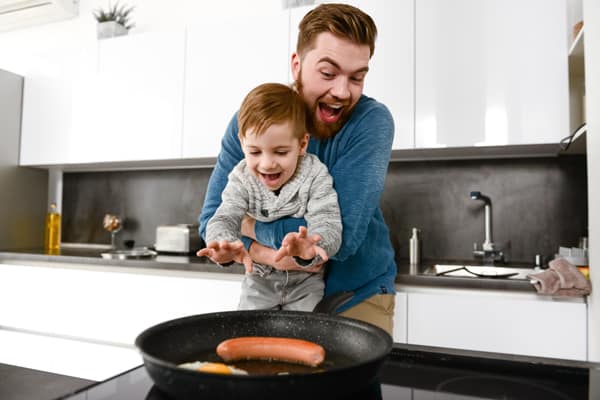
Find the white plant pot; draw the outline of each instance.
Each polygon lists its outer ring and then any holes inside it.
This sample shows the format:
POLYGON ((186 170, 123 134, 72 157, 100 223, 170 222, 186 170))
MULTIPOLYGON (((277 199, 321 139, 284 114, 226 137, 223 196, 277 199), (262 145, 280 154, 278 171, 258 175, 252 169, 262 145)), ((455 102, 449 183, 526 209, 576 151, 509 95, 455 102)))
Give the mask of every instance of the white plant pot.
POLYGON ((117 36, 128 35, 128 29, 124 26, 114 21, 108 21, 106 22, 102 22, 97 24, 97 35, 98 39, 108 38, 117 36))

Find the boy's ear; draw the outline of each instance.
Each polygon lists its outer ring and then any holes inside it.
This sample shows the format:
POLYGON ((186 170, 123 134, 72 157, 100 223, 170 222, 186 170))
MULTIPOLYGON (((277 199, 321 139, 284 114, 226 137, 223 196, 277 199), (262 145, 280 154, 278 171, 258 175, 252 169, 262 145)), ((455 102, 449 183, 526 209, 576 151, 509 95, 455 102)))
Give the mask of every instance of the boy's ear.
POLYGON ((300 139, 300 155, 303 156, 306 154, 307 147, 309 140, 309 134, 307 133, 305 133, 303 137, 303 138, 300 139))

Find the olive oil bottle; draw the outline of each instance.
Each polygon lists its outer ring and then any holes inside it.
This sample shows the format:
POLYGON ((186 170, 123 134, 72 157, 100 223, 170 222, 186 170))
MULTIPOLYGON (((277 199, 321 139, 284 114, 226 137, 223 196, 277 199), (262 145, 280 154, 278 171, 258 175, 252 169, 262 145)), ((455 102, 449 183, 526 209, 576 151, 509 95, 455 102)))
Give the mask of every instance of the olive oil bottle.
POLYGON ((60 249, 61 233, 61 216, 57 209, 56 203, 51 203, 46 217, 45 226, 45 240, 44 244, 45 250, 51 251, 56 251, 60 249))

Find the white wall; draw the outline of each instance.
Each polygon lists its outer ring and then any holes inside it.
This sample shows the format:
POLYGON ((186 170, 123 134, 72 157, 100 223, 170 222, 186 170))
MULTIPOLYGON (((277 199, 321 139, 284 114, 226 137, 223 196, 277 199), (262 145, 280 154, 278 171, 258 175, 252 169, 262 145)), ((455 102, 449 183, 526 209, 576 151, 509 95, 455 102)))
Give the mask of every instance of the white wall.
POLYGON ((588 360, 600 362, 600 74, 597 73, 600 69, 600 0, 584 0, 585 34, 585 68, 586 72, 587 132, 588 194, 589 248, 589 258, 592 292, 588 299, 588 360))
MULTIPOLYGON (((11 71, 18 74, 25 75, 29 64, 35 61, 34 54, 45 54, 55 52, 66 52, 70 49, 81 47, 96 40, 96 22, 91 12, 100 7, 106 7, 108 0, 80 0, 79 16, 73 18, 57 22, 5 32, 0 32, 0 68, 11 71)), ((260 15, 268 9, 281 8, 282 4, 281 0, 233 0, 208 2, 195 0, 121 0, 120 4, 131 5, 136 7, 132 13, 132 22, 136 24, 129 34, 140 32, 179 29, 194 25, 200 15, 205 15, 225 10, 231 16, 242 15, 250 18, 254 15, 260 15)), ((213 41, 218 36, 217 32, 214 37, 206 38, 213 41)))

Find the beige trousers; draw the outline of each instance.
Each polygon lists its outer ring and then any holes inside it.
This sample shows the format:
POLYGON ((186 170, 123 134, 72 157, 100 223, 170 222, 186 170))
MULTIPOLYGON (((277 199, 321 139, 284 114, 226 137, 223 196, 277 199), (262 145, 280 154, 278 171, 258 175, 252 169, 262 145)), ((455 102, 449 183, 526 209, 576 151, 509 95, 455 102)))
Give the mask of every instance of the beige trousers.
POLYGON ((379 294, 371 297, 341 313, 339 315, 367 322, 377 326, 385 330, 393 337, 393 321, 395 301, 395 294, 379 294))

